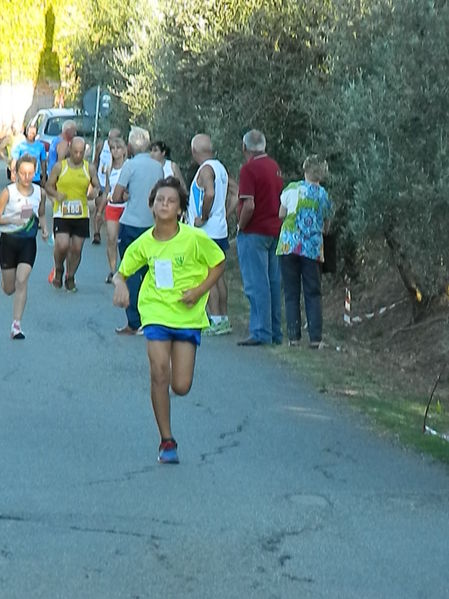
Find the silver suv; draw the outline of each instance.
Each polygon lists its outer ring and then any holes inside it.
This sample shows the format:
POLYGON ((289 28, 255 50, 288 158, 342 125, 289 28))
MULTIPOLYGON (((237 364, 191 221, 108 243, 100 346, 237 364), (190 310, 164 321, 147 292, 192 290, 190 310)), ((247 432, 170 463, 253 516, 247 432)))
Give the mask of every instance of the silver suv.
POLYGON ((48 154, 51 141, 61 133, 63 123, 67 120, 73 120, 77 125, 77 134, 84 137, 90 142, 93 136, 93 118, 85 116, 83 113, 72 108, 53 108, 49 109, 40 109, 28 124, 33 125, 37 127, 37 134, 36 139, 40 140, 44 145, 48 154))

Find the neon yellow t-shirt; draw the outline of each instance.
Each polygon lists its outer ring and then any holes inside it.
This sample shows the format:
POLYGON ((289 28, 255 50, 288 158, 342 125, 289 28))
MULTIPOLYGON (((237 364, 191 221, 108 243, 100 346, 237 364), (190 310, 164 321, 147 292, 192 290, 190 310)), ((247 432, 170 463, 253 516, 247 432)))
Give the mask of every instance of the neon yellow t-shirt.
POLYGON ((184 291, 198 286, 206 279, 209 270, 224 261, 225 257, 218 245, 201 230, 180 223, 178 233, 169 241, 158 241, 153 236, 153 227, 144 233, 127 248, 118 271, 126 278, 144 266, 148 266, 148 271, 142 283, 139 294, 138 305, 142 325, 156 324, 176 328, 206 328, 209 324, 205 309, 209 293, 204 294, 194 306, 190 308, 180 301, 184 291))

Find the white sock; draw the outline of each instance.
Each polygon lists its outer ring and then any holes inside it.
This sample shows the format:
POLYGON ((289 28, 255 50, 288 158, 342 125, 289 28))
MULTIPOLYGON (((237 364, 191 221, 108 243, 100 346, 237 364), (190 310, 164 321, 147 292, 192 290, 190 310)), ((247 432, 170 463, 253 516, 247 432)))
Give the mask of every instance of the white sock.
POLYGON ((222 318, 221 316, 214 315, 210 315, 209 317, 212 323, 216 325, 220 323, 222 318))

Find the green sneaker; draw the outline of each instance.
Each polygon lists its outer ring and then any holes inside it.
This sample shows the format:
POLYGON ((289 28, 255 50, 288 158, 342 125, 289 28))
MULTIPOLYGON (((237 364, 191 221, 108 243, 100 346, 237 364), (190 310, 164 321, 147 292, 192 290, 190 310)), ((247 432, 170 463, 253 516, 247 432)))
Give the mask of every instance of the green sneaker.
POLYGON ((219 324, 219 331, 217 334, 221 335, 228 334, 232 333, 232 327, 229 321, 229 320, 225 321, 221 321, 219 324))
POLYGON ((78 290, 75 283, 75 278, 73 277, 66 277, 64 284, 67 291, 74 293, 78 291, 78 290))
POLYGON ((203 335, 208 336, 215 336, 229 334, 233 331, 229 321, 221 321, 218 323, 214 323, 212 322, 208 328, 203 330, 203 335))

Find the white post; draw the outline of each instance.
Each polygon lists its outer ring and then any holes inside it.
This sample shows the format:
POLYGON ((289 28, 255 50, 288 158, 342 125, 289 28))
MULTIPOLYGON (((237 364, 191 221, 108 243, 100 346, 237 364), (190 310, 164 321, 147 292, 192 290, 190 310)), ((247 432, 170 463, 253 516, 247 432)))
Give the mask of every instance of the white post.
POLYGON ((91 161, 93 162, 95 158, 96 146, 97 135, 98 123, 99 112, 100 96, 100 85, 97 86, 96 107, 95 114, 94 135, 92 151, 92 157, 91 161))
POLYGON ((347 325, 351 325, 351 293, 349 288, 346 288, 345 291, 344 313, 344 323, 347 325))

